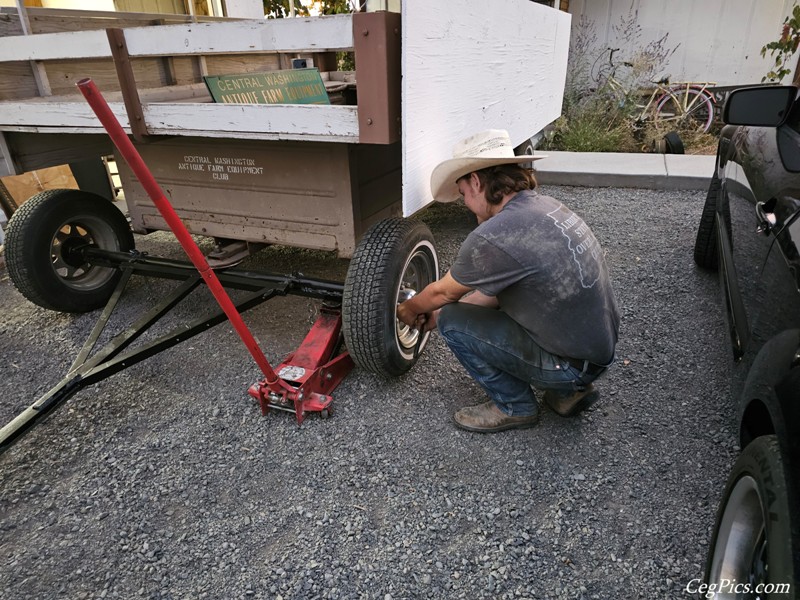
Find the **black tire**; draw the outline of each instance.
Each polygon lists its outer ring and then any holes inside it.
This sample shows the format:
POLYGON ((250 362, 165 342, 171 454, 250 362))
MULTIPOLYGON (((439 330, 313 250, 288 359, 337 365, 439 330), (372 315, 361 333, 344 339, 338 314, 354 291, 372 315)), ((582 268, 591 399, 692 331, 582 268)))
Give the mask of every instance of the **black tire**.
POLYGON ((673 154, 684 154, 685 150, 684 145, 678 133, 676 132, 669 132, 664 136, 664 140, 666 148, 666 153, 673 154))
POLYGON ((86 244, 109 250, 127 252, 135 247, 132 233, 125 217, 110 201, 97 195, 77 190, 60 189, 41 192, 22 204, 9 222, 6 238, 6 257, 9 274, 15 286, 27 299, 44 308, 66 312, 86 312, 103 306, 111 295, 121 274, 119 270, 82 263, 75 249, 86 244))
MULTIPOLYGON (((380 221, 368 230, 360 241, 351 260, 346 277, 342 309, 344 339, 351 356, 359 367, 384 376, 398 376, 409 370, 416 362, 415 348, 419 339, 419 333, 396 320, 396 308, 401 291, 412 290, 419 293, 428 283, 438 279, 438 259, 431 232, 425 224, 411 220, 394 218, 380 221)), ((427 342, 430 333, 425 333, 421 343, 420 352, 427 342)))
MULTIPOLYGON (((794 586, 800 573, 794 573, 793 552, 792 528, 787 483, 776 435, 758 437, 747 446, 733 467, 720 505, 707 559, 705 578, 706 583, 719 585, 722 580, 753 586, 751 593, 736 593, 729 596, 739 598, 795 598, 794 586), (755 587, 760 584, 772 586, 791 585, 790 591, 779 592, 779 588, 763 589, 757 595, 755 587)), ((731 591, 717 588, 722 597, 731 591)))
POLYGON ((721 184, 715 173, 710 183, 697 232, 694 250, 694 262, 702 268, 716 271, 718 267, 718 245, 716 225, 716 210, 718 198, 721 191, 721 184))

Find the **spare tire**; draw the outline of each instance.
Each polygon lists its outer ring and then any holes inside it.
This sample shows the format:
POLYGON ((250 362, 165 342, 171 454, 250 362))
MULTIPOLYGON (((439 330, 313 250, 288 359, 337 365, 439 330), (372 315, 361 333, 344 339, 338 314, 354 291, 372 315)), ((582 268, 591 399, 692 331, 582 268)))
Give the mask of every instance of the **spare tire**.
POLYGON ((418 360, 417 345, 421 350, 427 342, 429 333, 422 334, 397 320, 396 309, 399 299, 410 291, 418 292, 438 278, 438 259, 430 229, 423 223, 409 219, 393 218, 380 221, 368 230, 359 242, 349 266, 345 282, 342 310, 344 339, 351 356, 357 366, 383 376, 398 376, 409 370, 418 360))

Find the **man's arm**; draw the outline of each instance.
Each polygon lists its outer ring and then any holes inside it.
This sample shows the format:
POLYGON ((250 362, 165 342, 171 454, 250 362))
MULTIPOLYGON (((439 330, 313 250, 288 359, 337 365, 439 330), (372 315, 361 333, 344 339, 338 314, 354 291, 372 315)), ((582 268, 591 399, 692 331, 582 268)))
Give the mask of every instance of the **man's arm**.
POLYGON ((430 284, 412 298, 397 306, 397 317, 405 324, 411 326, 419 326, 417 322, 420 315, 430 314, 443 306, 460 300, 467 293, 472 289, 459 283, 447 272, 442 278, 430 284))

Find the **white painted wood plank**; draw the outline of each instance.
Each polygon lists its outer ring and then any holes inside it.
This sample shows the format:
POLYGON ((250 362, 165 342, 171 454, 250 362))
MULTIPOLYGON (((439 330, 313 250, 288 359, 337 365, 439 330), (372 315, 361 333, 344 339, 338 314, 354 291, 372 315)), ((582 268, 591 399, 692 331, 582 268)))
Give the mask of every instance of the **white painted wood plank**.
POLYGON ((212 54, 229 52, 244 53, 250 52, 343 50, 353 47, 352 16, 346 15, 289 19, 252 20, 231 22, 170 25, 157 28, 147 27, 129 29, 125 31, 127 45, 130 56, 142 56, 212 54))
MULTIPOLYGON (((0 103, 0 130, 9 131, 14 130, 18 127, 58 127, 94 130, 101 126, 89 105, 81 97, 80 101, 59 100, 34 102, 16 101, 6 101, 0 103)), ((110 107, 119 121, 127 128, 129 124, 123 102, 109 102, 110 107)))
POLYGON ((0 59, 4 61, 13 61, 94 58, 112 57, 107 37, 104 30, 89 31, 40 34, 26 36, 14 36, 0 37, 0 59))
MULTIPOLYGON (((356 106, 259 105, 161 103, 142 104, 148 132, 155 135, 172 135, 210 137, 246 137, 252 139, 288 139, 358 143, 358 119, 356 106)), ((53 102, 0 102, 0 131, 48 131, 66 133, 98 133, 103 131, 95 115, 86 102, 62 100, 53 102)), ((125 129, 130 130, 123 102, 109 102, 109 106, 125 129)))
POLYGON ((358 140, 358 122, 357 107, 338 105, 324 106, 296 105, 196 104, 192 105, 180 104, 153 103, 142 107, 148 132, 155 134, 188 135, 212 135, 216 137, 249 133, 256 135, 263 139, 316 139, 347 140, 353 142, 358 140))
POLYGON ((403 40, 403 210, 407 217, 433 201, 430 191, 430 174, 437 163, 452 157, 452 147, 459 140, 478 131, 491 128, 508 130, 514 143, 519 144, 542 129, 560 115, 565 80, 571 15, 525 0, 495 0, 491 3, 474 0, 452 0, 445 3, 426 0, 404 0, 402 30, 403 40))
MULTIPOLYGON (((124 30, 130 56, 172 56, 227 53, 290 52, 351 49, 353 45, 352 16, 347 14, 322 17, 222 22, 211 22, 130 28, 124 30)), ((3 61, 43 60, 110 57, 111 53, 105 30, 70 32, 4 37, 0 38, 0 55, 3 61)))

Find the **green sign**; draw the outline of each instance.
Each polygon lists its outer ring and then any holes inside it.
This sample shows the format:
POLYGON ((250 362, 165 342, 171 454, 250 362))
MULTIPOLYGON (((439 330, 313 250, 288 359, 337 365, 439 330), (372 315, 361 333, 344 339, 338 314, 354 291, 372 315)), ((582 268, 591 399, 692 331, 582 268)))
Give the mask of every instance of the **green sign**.
POLYGON ((205 76, 204 80, 213 98, 216 103, 258 104, 330 104, 321 75, 317 68, 307 68, 254 73, 214 76, 205 76))

